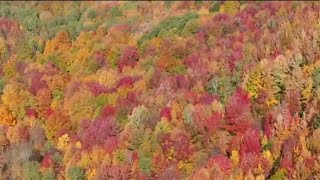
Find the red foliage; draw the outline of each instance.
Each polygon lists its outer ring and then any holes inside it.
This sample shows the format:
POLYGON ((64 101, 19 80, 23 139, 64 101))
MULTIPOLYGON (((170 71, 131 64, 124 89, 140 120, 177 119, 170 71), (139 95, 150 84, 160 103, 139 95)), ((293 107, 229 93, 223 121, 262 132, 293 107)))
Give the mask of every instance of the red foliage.
POLYGON ((139 59, 139 55, 137 49, 134 47, 128 46, 127 49, 126 47, 122 53, 122 55, 118 62, 118 66, 120 71, 122 71, 125 66, 127 66, 134 67, 139 59))
POLYGON ((131 169, 129 165, 105 165, 100 168, 97 178, 98 176, 98 179, 130 179, 131 174, 130 171, 131 169))
POLYGON ((94 96, 97 96, 101 94, 110 92, 113 91, 109 89, 103 85, 102 85, 97 82, 91 82, 87 83, 87 85, 91 93, 93 93, 94 96))
POLYGON ((178 89, 190 89, 191 85, 191 81, 189 80, 188 76, 182 75, 178 75, 174 78, 176 78, 176 84, 177 82, 178 89))
POLYGON ((218 165, 220 169, 223 173, 229 173, 232 168, 232 164, 229 158, 225 156, 221 155, 217 155, 217 156, 211 158, 208 162, 208 166, 210 167, 214 164, 218 165))
POLYGON ((246 154, 243 156, 241 156, 241 161, 240 163, 241 167, 245 173, 249 173, 247 172, 251 169, 255 169, 258 168, 259 164, 260 156, 259 156, 256 154, 248 153, 250 154, 246 154))
POLYGON ((38 113, 36 112, 37 111, 31 108, 27 108, 26 110, 26 114, 28 117, 37 118, 38 117, 38 113))
POLYGON ((135 80, 136 79, 130 76, 126 76, 128 77, 123 77, 119 82, 118 87, 125 86, 132 86, 134 84, 135 80))
POLYGON ((114 107, 112 106, 107 106, 103 108, 101 115, 102 118, 106 118, 110 116, 114 116, 116 111, 114 107))
POLYGON ((169 152, 172 147, 175 151, 175 155, 174 158, 178 160, 184 160, 191 156, 194 152, 195 149, 190 145, 190 139, 187 135, 187 134, 182 132, 175 135, 169 134, 167 134, 163 135, 161 139, 161 144, 165 154, 169 153, 169 152))
POLYGON ((46 82, 46 81, 40 79, 43 77, 43 73, 33 70, 35 71, 32 71, 28 73, 27 73, 26 77, 32 80, 31 81, 31 82, 29 90, 31 93, 35 95, 38 91, 39 90, 45 88, 49 87, 48 86, 46 82))
POLYGON ((47 118, 52 115, 54 111, 50 108, 48 108, 45 115, 47 118))
POLYGON ((243 137, 242 143, 240 149, 241 156, 245 156, 243 155, 250 153, 254 154, 258 154, 260 153, 262 149, 261 147, 260 140, 259 129, 255 128, 256 129, 251 129, 247 131, 245 135, 243 137))
POLYGON ((93 56, 94 56, 94 59, 97 64, 101 67, 105 66, 106 64, 106 59, 104 54, 100 51, 96 51, 93 56))
POLYGON ((114 137, 108 137, 110 138, 106 139, 103 145, 103 147, 107 153, 111 154, 111 153, 117 149, 118 145, 118 138, 113 136, 114 137))
POLYGON ((225 115, 227 124, 230 125, 228 128, 235 131, 243 132, 253 124, 251 114, 251 106, 249 96, 240 88, 238 88, 233 96, 231 96, 228 102, 225 115))
POLYGON ((214 112, 211 117, 207 119, 207 121, 206 125, 210 132, 212 132, 218 128, 219 128, 219 126, 221 122, 222 118, 222 114, 218 112, 214 112))
POLYGON ((16 63, 16 71, 21 74, 24 74, 24 71, 27 66, 28 65, 24 62, 19 61, 19 62, 16 63))
POLYGON ((106 151, 111 153, 115 148, 117 145, 117 136, 116 138, 117 133, 114 119, 110 118, 98 118, 100 119, 95 119, 84 131, 84 133, 79 135, 81 137, 83 146, 86 149, 90 149, 94 146, 96 145, 101 146, 106 148, 106 151))
POLYGON ((293 171, 294 165, 294 160, 293 153, 294 155, 294 150, 298 145, 299 141, 297 137, 293 136, 291 137, 285 141, 282 147, 281 154, 280 164, 282 168, 286 169, 289 173, 293 171))
POLYGON ((273 125, 274 121, 273 117, 271 113, 268 113, 266 116, 265 120, 264 121, 264 132, 268 138, 271 138, 273 135, 273 130, 274 126, 273 125))
POLYGON ((199 99, 199 103, 203 103, 204 104, 209 105, 215 100, 219 101, 220 100, 218 95, 216 94, 205 93, 205 94, 200 97, 199 99))
POLYGON ((51 156, 52 155, 46 154, 43 159, 41 163, 41 167, 48 168, 52 167, 54 164, 54 162, 51 156))
POLYGON ((160 113, 160 117, 164 117, 168 119, 170 122, 172 120, 171 111, 170 107, 163 107, 165 108, 161 109, 160 113))

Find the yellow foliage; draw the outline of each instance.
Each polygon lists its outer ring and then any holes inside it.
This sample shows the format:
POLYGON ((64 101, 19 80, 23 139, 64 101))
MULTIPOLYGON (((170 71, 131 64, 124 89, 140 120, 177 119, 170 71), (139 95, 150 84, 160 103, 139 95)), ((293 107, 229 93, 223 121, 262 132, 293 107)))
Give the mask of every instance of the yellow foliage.
POLYGON ((220 12, 225 13, 229 13, 234 15, 235 14, 238 12, 240 5, 241 4, 237 1, 227 1, 223 3, 220 7, 220 12))
MULTIPOLYGON (((268 141, 267 136, 265 135, 263 135, 261 142, 262 147, 265 147, 263 146, 267 145, 268 141)), ((262 132, 262 134, 263 134, 263 133, 262 132)))
POLYGON ((44 54, 50 54, 56 52, 56 51, 65 52, 69 50, 72 44, 71 41, 70 37, 68 33, 64 31, 62 31, 57 34, 55 38, 54 38, 50 41, 48 41, 45 47, 44 54))
POLYGON ((16 73, 15 64, 15 56, 11 57, 10 58, 3 66, 3 69, 5 77, 8 79, 14 77, 16 73))
POLYGON ((97 171, 96 169, 88 169, 86 172, 86 174, 87 180, 95 180, 96 179, 96 175, 97 171))
POLYGON ((195 173, 192 177, 192 180, 210 180, 210 172, 205 168, 201 168, 200 170, 195 173))
POLYGON ((158 122, 156 126, 154 131, 155 135, 157 135, 161 133, 167 133, 171 131, 172 130, 172 126, 170 124, 166 119, 167 118, 162 117, 160 122, 158 122))
POLYGON ((65 150, 67 147, 69 143, 70 139, 69 135, 67 134, 66 134, 62 135, 62 136, 58 138, 58 142, 57 145, 58 149, 65 150))
POLYGON ((264 158, 269 160, 271 166, 274 162, 274 159, 272 154, 271 154, 270 150, 267 150, 263 151, 263 156, 264 158))
POLYGON ((171 111, 172 121, 175 122, 181 122, 182 120, 182 112, 183 110, 181 106, 178 102, 174 101, 172 104, 171 111))
POLYGON ((89 92, 85 91, 86 92, 78 92, 74 94, 71 98, 64 102, 64 106, 68 113, 71 119, 71 122, 73 126, 76 126, 79 121, 83 119, 91 119, 94 117, 95 109, 95 104, 93 95, 89 92))
POLYGON ((16 124, 16 120, 15 119, 11 113, 8 109, 8 108, 2 105, 0 105, 0 124, 2 125, 6 125, 11 126, 16 124))
POLYGON ((87 152, 83 151, 81 153, 81 157, 79 161, 77 163, 79 166, 88 167, 91 162, 90 156, 87 152))
POLYGON ((154 46, 154 47, 158 49, 161 48, 161 47, 163 43, 162 39, 157 37, 155 38, 154 38, 150 40, 150 44, 154 46))
POLYGON ((3 55, 4 55, 6 51, 5 41, 1 36, 0 39, 0 61, 3 55))
POLYGON ((224 110, 222 103, 219 101, 213 101, 212 104, 212 112, 223 112, 224 110))
POLYGON ((147 86, 146 81, 142 80, 139 81, 134 84, 134 86, 132 90, 135 92, 140 92, 146 90, 147 86))
POLYGON ((168 160, 170 160, 174 159, 175 155, 175 149, 172 147, 171 147, 168 152, 166 156, 168 160))
POLYGON ((126 98, 128 94, 132 89, 131 87, 121 86, 123 87, 119 87, 117 90, 118 94, 118 96, 122 98, 126 98))
POLYGON ((267 100, 266 103, 268 107, 270 107, 278 104, 279 103, 278 99, 277 101, 273 95, 272 97, 267 100))
POLYGON ((4 105, 10 109, 8 110, 11 110, 14 117, 19 118, 23 118, 24 116, 23 112, 25 112, 25 107, 27 106, 31 106, 31 107, 35 105, 35 100, 30 92, 23 90, 23 87, 18 84, 11 83, 13 84, 7 84, 3 90, 3 95, 2 93, 1 99, 4 105))
POLYGON ((305 77, 309 77, 313 74, 314 70, 314 65, 307 65, 303 67, 303 70, 305 77))
POLYGON ((178 163, 178 169, 182 170, 186 175, 190 175, 192 173, 193 169, 193 164, 188 162, 180 161, 178 163))
POLYGON ((107 58, 108 64, 112 67, 116 66, 117 65, 117 61, 121 54, 119 45, 114 45, 116 46, 112 46, 110 50, 109 50, 107 54, 107 58))
POLYGON ((51 104, 50 107, 54 110, 59 109, 59 108, 61 105, 61 101, 54 99, 51 104))
POLYGON ((96 79, 94 80, 97 80, 100 84, 104 85, 108 88, 111 88, 115 86, 118 81, 119 77, 118 75, 118 71, 117 70, 109 69, 108 70, 102 69, 103 70, 98 70, 96 74, 96 79))
POLYGON ((262 174, 261 174, 257 176, 256 175, 255 180, 265 180, 266 179, 264 175, 262 174))
POLYGON ((81 149, 82 147, 82 145, 80 141, 77 141, 76 144, 76 148, 81 149))
POLYGON ((74 63, 79 64, 79 63, 81 64, 85 63, 85 61, 89 58, 90 54, 90 52, 87 48, 83 48, 79 50, 76 54, 76 56, 74 60, 74 63))
POLYGON ((239 152, 236 150, 232 150, 231 154, 231 158, 230 158, 235 166, 239 163, 240 159, 239 152))
POLYGON ((258 67, 250 74, 246 84, 246 91, 249 93, 250 97, 257 98, 260 90, 261 90, 263 86, 262 77, 262 70, 258 67))
POLYGON ((310 76, 307 80, 301 93, 302 97, 302 101, 306 103, 307 103, 307 102, 310 98, 312 94, 313 86, 313 81, 311 77, 310 76))
POLYGON ((320 152, 320 141, 319 143, 320 135, 320 129, 317 129, 313 131, 311 136, 307 138, 306 142, 308 143, 306 144, 309 150, 311 150, 311 152, 318 152, 316 153, 320 152))
POLYGON ((19 123, 14 126, 9 126, 8 130, 7 128, 6 136, 9 141, 11 144, 20 143, 22 141, 22 137, 21 130, 26 127, 25 126, 23 123, 19 123))
POLYGON ((90 50, 91 50, 94 42, 93 43, 93 38, 91 34, 88 32, 86 32, 82 31, 77 38, 73 45, 73 47, 78 48, 82 48, 84 47, 90 50))

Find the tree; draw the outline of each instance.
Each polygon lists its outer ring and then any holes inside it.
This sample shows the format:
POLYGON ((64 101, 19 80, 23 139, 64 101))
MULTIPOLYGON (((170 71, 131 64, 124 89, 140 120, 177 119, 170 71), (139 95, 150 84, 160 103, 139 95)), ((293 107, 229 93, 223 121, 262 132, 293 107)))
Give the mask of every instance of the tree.
POLYGON ((77 166, 73 166, 75 167, 71 167, 68 171, 67 176, 70 180, 84 180, 85 178, 85 170, 82 168, 77 166))
POLYGON ((11 126, 16 124, 16 120, 11 113, 8 108, 3 105, 1 105, 0 108, 0 124, 4 125, 8 125, 11 126))

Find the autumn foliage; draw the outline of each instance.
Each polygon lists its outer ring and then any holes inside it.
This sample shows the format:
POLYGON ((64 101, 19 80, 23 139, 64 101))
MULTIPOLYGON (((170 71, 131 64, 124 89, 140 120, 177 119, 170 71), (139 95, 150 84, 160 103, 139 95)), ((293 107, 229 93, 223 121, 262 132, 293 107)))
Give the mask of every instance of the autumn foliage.
POLYGON ((136 1, 104 2, 91 1, 29 2, 0 2, 0 179, 56 180, 155 179, 165 180, 182 179, 202 180, 221 179, 320 179, 320 173, 320 102, 320 29, 319 16, 320 4, 316 2, 306 2, 194 1, 156 1, 140 2, 136 1))

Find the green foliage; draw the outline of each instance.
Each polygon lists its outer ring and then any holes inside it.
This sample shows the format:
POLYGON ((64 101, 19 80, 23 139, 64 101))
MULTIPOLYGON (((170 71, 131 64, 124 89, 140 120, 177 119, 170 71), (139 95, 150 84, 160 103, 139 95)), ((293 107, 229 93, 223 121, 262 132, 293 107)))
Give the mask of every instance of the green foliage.
POLYGON ((54 148, 54 146, 53 142, 49 141, 46 141, 44 145, 44 147, 43 152, 46 153, 50 151, 54 148))
POLYGON ((141 169, 144 173, 149 174, 151 172, 152 164, 152 159, 147 157, 140 156, 139 159, 139 165, 141 169))
POLYGON ((182 65, 171 66, 166 69, 166 71, 172 74, 182 74, 186 73, 187 68, 184 64, 180 64, 182 65))
POLYGON ((124 109, 122 109, 117 113, 116 118, 117 123, 121 128, 125 127, 123 126, 129 122, 128 117, 128 110, 124 109))
POLYGON ((65 61, 61 59, 60 54, 56 53, 52 53, 54 54, 50 54, 47 61, 51 61, 54 65, 60 69, 65 72, 67 71, 68 67, 65 62, 65 61))
POLYGON ((118 7, 113 7, 110 9, 110 13, 112 17, 117 17, 122 16, 122 13, 118 7))
POLYGON ((108 103, 108 96, 106 94, 102 94, 98 96, 95 98, 95 102, 99 108, 100 107, 101 107, 108 103))
POLYGON ((320 127, 320 116, 316 116, 313 120, 313 128, 315 129, 319 129, 320 127))
POLYGON ((123 11, 133 10, 137 8, 137 2, 131 1, 127 2, 121 7, 122 12, 123 11))
POLYGON ((96 17, 97 15, 97 11, 96 13, 95 9, 89 9, 87 15, 88 18, 92 19, 96 17))
POLYGON ((21 60, 29 60, 33 58, 35 54, 35 49, 38 48, 34 46, 35 44, 36 43, 32 41, 28 41, 30 42, 19 45, 19 48, 17 54, 17 58, 21 60))
POLYGON ((318 69, 315 69, 314 73, 313 71, 313 76, 312 76, 315 87, 316 88, 318 88, 320 85, 320 68, 316 68, 318 69))
POLYGON ((271 176, 270 180, 285 180, 286 178, 286 171, 284 169, 281 169, 277 170, 275 174, 272 176, 271 176))
POLYGON ((85 178, 85 170, 82 168, 78 166, 73 166, 75 167, 71 167, 68 171, 68 176, 70 179, 71 180, 84 180, 85 178))
POLYGON ((220 1, 216 2, 213 2, 211 8, 210 6, 209 12, 219 12, 220 11, 220 7, 221 3, 220 1))
POLYGON ((127 159, 126 154, 127 156, 128 152, 126 149, 120 149, 116 151, 115 154, 117 161, 119 161, 119 162, 124 164, 125 162, 126 164, 127 159))
POLYGON ((4 79, 1 78, 0 81, 0 95, 1 95, 3 90, 5 86, 5 82, 4 79))
POLYGON ((199 26, 200 26, 198 21, 196 19, 192 19, 194 20, 191 20, 188 22, 186 24, 181 33, 181 34, 183 37, 187 37, 194 34, 198 32, 199 28, 199 26))
POLYGON ((56 100, 62 100, 64 96, 63 93, 63 91, 56 89, 55 88, 52 92, 53 99, 56 100))
POLYGON ((273 143, 271 141, 267 141, 269 142, 263 146, 263 149, 266 150, 271 150, 273 143))
POLYGON ((174 2, 172 1, 165 1, 165 6, 167 9, 171 9, 170 8, 174 2))
POLYGON ((52 157, 54 162, 54 163, 58 164, 62 164, 63 162, 63 157, 59 152, 55 152, 52 157))
POLYGON ((138 128, 140 125, 142 123, 147 121, 149 117, 149 113, 150 113, 148 109, 144 106, 140 106, 136 107, 133 111, 131 116, 129 116, 130 122, 134 127, 138 128))
POLYGON ((184 15, 179 17, 171 17, 161 22, 149 33, 142 36, 140 40, 139 38, 138 44, 139 46, 144 43, 143 42, 151 39, 158 36, 162 29, 163 30, 169 31, 172 29, 177 29, 172 32, 174 32, 178 34, 182 31, 187 22, 188 22, 194 19, 198 18, 198 14, 194 13, 188 13, 184 15))
POLYGON ((233 93, 236 87, 236 84, 232 78, 228 76, 224 75, 225 76, 216 76, 211 79, 208 83, 207 87, 207 91, 210 93, 214 93, 220 95, 221 98, 223 102, 226 102, 227 98, 233 93))
POLYGON ((156 58, 152 57, 151 58, 147 58, 143 63, 143 65, 142 65, 144 70, 147 71, 154 67, 155 66, 156 58))
POLYGON ((51 169, 49 170, 47 170, 43 172, 41 180, 56 180, 57 179, 55 174, 53 170, 51 169))
POLYGON ((67 17, 68 21, 79 21, 81 17, 81 12, 79 8, 72 8, 74 9, 70 10, 70 12, 68 16, 67 17))
POLYGON ((39 14, 37 9, 35 8, 22 8, 18 10, 16 15, 19 20, 24 27, 29 31, 33 32, 37 32, 39 31, 40 23, 39 14))
POLYGON ((41 174, 39 170, 40 166, 40 164, 36 161, 29 161, 25 162, 22 166, 23 170, 22 174, 25 180, 41 180, 41 174))
POLYGON ((0 17, 6 17, 7 18, 11 16, 12 14, 11 13, 10 6, 6 4, 8 3, 4 2, 1 2, 0 7, 0 17))

